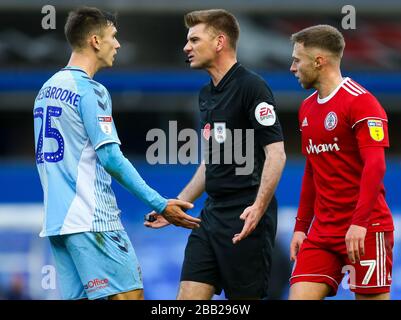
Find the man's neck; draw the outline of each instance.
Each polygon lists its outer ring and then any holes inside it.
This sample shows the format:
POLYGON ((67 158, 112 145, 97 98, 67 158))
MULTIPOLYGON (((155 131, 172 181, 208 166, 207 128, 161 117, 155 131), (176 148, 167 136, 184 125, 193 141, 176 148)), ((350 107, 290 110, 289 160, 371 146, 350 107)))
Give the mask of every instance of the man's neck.
POLYGON ((95 74, 100 68, 97 63, 95 59, 84 53, 78 52, 73 52, 67 65, 68 67, 72 67, 73 66, 78 67, 82 69, 87 73, 90 78, 94 78, 93 77, 95 74))
POLYGON ((328 73, 323 76, 321 76, 316 87, 316 88, 318 92, 319 98, 323 99, 330 95, 340 84, 343 80, 340 70, 336 70, 336 71, 328 73))
POLYGON ((236 57, 235 56, 233 57, 225 58, 221 58, 217 61, 209 68, 206 69, 210 76, 212 80, 214 86, 217 86, 222 79, 237 61, 236 57))

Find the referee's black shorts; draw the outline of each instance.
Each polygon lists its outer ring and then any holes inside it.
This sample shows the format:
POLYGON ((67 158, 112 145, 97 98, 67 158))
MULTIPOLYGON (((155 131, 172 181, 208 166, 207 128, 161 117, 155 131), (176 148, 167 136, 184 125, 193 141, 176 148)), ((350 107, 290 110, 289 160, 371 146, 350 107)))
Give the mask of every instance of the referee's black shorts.
POLYGON ((234 245, 232 241, 234 234, 240 233, 245 222, 239 218, 245 208, 253 204, 255 195, 246 199, 233 199, 229 201, 218 201, 208 198, 201 213, 201 223, 199 228, 193 230, 189 237, 185 252, 181 276, 181 281, 193 281, 214 285, 216 294, 220 294, 223 288, 225 292, 225 296, 229 299, 241 299, 245 298, 258 299, 265 299, 267 295, 268 285, 272 261, 272 256, 275 239, 277 223, 277 201, 274 197, 255 230, 246 238, 234 245))

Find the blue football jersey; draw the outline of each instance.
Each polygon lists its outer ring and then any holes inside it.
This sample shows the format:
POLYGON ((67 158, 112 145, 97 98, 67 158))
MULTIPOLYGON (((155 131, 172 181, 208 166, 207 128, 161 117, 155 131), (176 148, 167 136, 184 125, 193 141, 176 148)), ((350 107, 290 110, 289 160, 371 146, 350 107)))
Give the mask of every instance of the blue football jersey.
POLYGON ((107 90, 104 86, 90 78, 83 70, 77 67, 67 67, 54 74, 43 86, 36 97, 33 111, 35 139, 36 163, 44 194, 44 207, 45 211, 42 231, 39 236, 48 236, 75 233, 89 231, 110 231, 123 229, 120 219, 120 211, 117 205, 115 196, 111 188, 111 176, 104 170, 97 157, 95 150, 106 143, 120 143, 112 116, 112 107, 111 98, 107 90))

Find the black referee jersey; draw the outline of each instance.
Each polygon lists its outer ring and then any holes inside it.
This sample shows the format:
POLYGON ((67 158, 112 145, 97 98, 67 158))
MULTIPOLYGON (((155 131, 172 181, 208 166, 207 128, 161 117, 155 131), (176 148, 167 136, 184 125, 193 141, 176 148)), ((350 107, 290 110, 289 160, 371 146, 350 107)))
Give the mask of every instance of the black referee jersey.
POLYGON ((203 140, 205 147, 204 157, 206 162, 206 191, 211 198, 224 198, 229 195, 238 193, 245 194, 247 190, 256 190, 259 185, 265 159, 264 146, 276 142, 283 141, 282 130, 276 113, 274 98, 272 92, 264 80, 258 75, 247 69, 237 62, 231 68, 222 79, 216 87, 211 81, 201 89, 199 97, 199 105, 201 117, 201 125, 203 140))

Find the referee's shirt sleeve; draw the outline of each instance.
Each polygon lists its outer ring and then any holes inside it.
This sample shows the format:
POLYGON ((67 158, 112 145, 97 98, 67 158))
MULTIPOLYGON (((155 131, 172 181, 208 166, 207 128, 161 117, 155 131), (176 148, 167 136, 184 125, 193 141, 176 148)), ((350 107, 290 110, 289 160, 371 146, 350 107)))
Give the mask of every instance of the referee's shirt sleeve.
POLYGON ((101 146, 108 143, 116 143, 120 145, 121 143, 119 139, 112 115, 112 107, 111 98, 106 88, 98 84, 98 86, 89 87, 81 98, 79 107, 83 123, 94 149, 96 150, 101 146))
POLYGON ((244 103, 247 110, 248 117, 255 131, 255 136, 262 146, 265 146, 272 143, 283 141, 284 139, 281 126, 277 115, 274 98, 272 92, 265 82, 264 80, 255 77, 246 81, 244 99, 245 99, 244 103))

